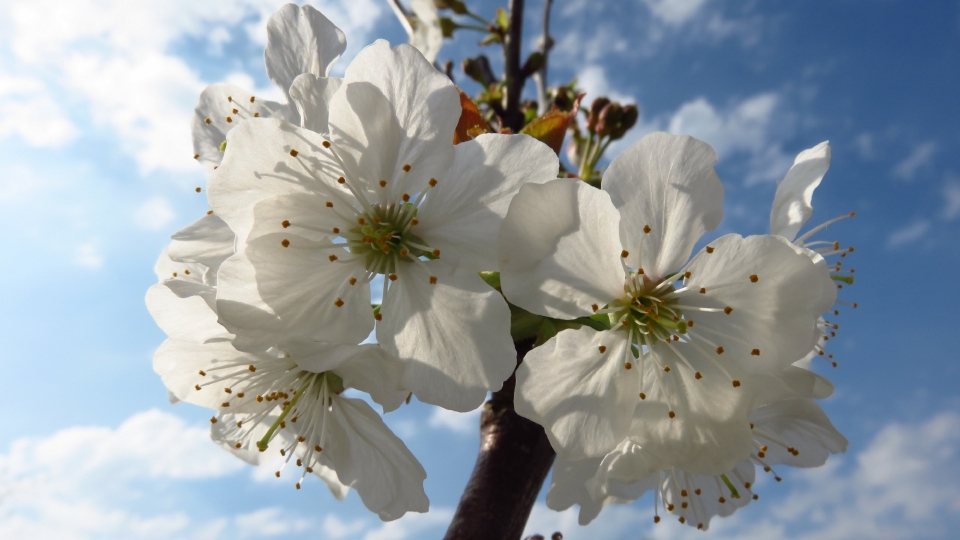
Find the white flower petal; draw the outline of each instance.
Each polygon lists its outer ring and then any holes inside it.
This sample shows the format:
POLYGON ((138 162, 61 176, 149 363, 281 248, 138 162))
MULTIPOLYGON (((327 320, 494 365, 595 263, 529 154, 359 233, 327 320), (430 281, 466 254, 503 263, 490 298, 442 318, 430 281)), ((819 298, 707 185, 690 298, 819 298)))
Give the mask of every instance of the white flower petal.
POLYGON ((342 79, 334 77, 319 77, 311 73, 305 73, 298 76, 293 82, 289 90, 291 100, 295 105, 301 117, 301 127, 318 133, 329 134, 329 129, 328 119, 330 110, 329 105, 332 97, 341 85, 342 79))
POLYGON ((228 331, 217 322, 218 317, 213 308, 216 290, 208 286, 180 280, 168 280, 149 287, 146 297, 146 306, 157 325, 171 338, 202 343, 210 339, 229 336, 228 331))
POLYGON ((211 370, 219 363, 237 362, 246 363, 256 363, 256 356, 238 351, 229 342, 220 341, 201 343, 172 339, 168 339, 158 348, 153 358, 153 369, 160 377, 167 389, 183 401, 218 411, 222 410, 221 404, 225 401, 223 388, 230 385, 230 378, 224 378, 229 372, 211 370), (223 384, 212 384, 196 389, 196 385, 210 382, 223 380, 223 384), (204 372, 203 376, 199 375, 200 370, 204 372))
POLYGON ((624 273, 620 259, 619 216, 607 194, 575 179, 559 179, 540 185, 524 185, 513 199, 500 229, 498 249, 502 289, 510 302, 534 313, 559 318, 571 319, 593 314, 592 304, 602 306, 623 296, 624 273))
POLYGON ((331 209, 325 207, 326 198, 316 193, 293 193, 265 199, 257 203, 254 208, 254 223, 247 240, 249 241, 268 234, 286 233, 316 241, 320 241, 328 237, 335 237, 334 229, 338 228, 344 231, 357 226, 355 222, 348 222, 331 209))
POLYGON ((373 329, 374 317, 370 302, 370 290, 366 283, 366 271, 362 259, 351 260, 351 255, 345 250, 328 241, 316 242, 297 236, 280 233, 262 236, 250 241, 247 246, 246 254, 255 270, 255 284, 244 284, 256 287, 263 301, 280 319, 286 336, 355 345, 365 339, 373 329))
POLYGON ((542 424, 554 449, 562 459, 572 460, 604 455, 612 450, 627 434, 638 398, 639 380, 636 370, 627 370, 624 362, 635 362, 625 332, 613 331, 600 332, 584 327, 577 330, 564 330, 526 355, 523 362, 517 369, 517 387, 515 397, 516 413, 542 424))
POLYGON ((426 472, 400 439, 393 434, 374 410, 362 400, 334 396, 331 413, 332 421, 325 422, 326 442, 323 453, 327 453, 342 483, 355 489, 368 509, 378 514, 383 521, 390 521, 398 518, 408 511, 427 512, 429 504, 423 488, 426 472))
MULTIPOLYGON (((659 469, 662 465, 656 458, 631 441, 625 440, 614 451, 604 457, 595 475, 585 483, 591 498, 602 503, 602 507, 614 504, 628 504, 638 499, 647 492, 657 487, 659 469)), ((597 517, 601 508, 581 505, 579 519, 580 525, 585 525, 597 517)))
POLYGON ((463 412, 473 410, 483 402, 487 392, 499 390, 516 366, 516 352, 509 332, 510 316, 508 307, 498 292, 487 285, 476 273, 452 269, 440 259, 419 264, 403 263, 397 272, 398 280, 391 282, 385 294, 381 310, 382 319, 377 325, 377 340, 406 363, 404 385, 412 391, 420 401, 463 412))
POLYGON ((239 253, 232 256, 222 263, 218 275, 216 307, 219 323, 236 336, 233 341, 234 346, 243 351, 259 352, 277 344, 280 338, 285 337, 280 319, 268 305, 263 301, 257 288, 254 268, 244 253, 239 253))
POLYGON ((848 445, 847 439, 838 432, 818 404, 811 399, 788 399, 758 409, 751 414, 750 418, 755 426, 755 435, 760 442, 768 447, 763 460, 771 465, 784 464, 795 467, 818 467, 825 463, 830 454, 844 453, 848 445), (796 456, 791 453, 779 443, 782 443, 799 451, 796 456), (776 442, 764 435, 769 434, 776 438, 776 442))
POLYGON ((594 477, 603 458, 596 457, 579 460, 566 460, 558 459, 554 461, 549 489, 546 498, 547 507, 555 511, 563 511, 577 503, 582 506, 598 506, 597 514, 601 505, 595 502, 590 495, 586 487, 586 482, 594 477))
POLYGON ((835 295, 835 288, 825 287, 831 281, 828 274, 805 254, 780 236, 770 235, 743 237, 732 233, 714 241, 697 256, 687 269, 691 274, 680 297, 680 304, 698 309, 684 309, 684 317, 696 323, 690 333, 724 349, 722 361, 740 365, 750 371, 776 372, 802 358, 813 348, 819 337, 816 322, 819 315, 834 302, 831 298, 826 300, 821 297, 828 291, 835 295))
POLYGON ((729 516, 752 501, 752 493, 746 485, 752 485, 755 479, 755 472, 753 463, 749 461, 742 461, 724 474, 737 491, 736 497, 718 476, 697 474, 681 470, 676 470, 664 473, 662 488, 664 505, 673 507, 672 513, 679 517, 683 517, 686 524, 706 531, 713 516, 729 516))
POLYGON ((235 236, 223 220, 214 214, 206 214, 195 222, 178 231, 171 236, 172 241, 168 249, 168 255, 175 261, 200 263, 207 267, 211 276, 215 278, 216 273, 221 263, 234 253, 235 236))
POLYGON ((797 156, 793 165, 779 184, 775 195, 770 217, 770 232, 793 241, 800 229, 813 213, 811 202, 814 191, 829 168, 831 156, 831 150, 827 140, 811 148, 803 151, 797 156))
POLYGON ((786 399, 801 398, 824 399, 832 395, 834 388, 831 382, 824 377, 809 370, 792 365, 785 368, 780 373, 758 375, 755 382, 759 387, 759 392, 754 404, 755 408, 786 399))
POLYGON ((254 206, 262 200, 280 195, 310 191, 328 195, 333 190, 348 194, 336 181, 343 174, 328 149, 322 147, 324 140, 321 135, 280 120, 255 119, 244 122, 228 134, 228 144, 223 163, 210 176, 208 187, 208 198, 214 213, 226 222, 236 235, 238 252, 243 248, 254 221, 254 206), (291 155, 291 150, 296 150, 297 156, 291 155))
POLYGON ((424 59, 421 53, 409 45, 400 45, 392 50, 386 41, 379 40, 361 51, 346 70, 343 87, 332 99, 330 119, 331 131, 349 169, 368 182, 387 181, 390 189, 398 189, 400 178, 405 175, 404 190, 394 193, 396 199, 405 191, 415 196, 432 177, 442 181, 453 160, 453 135, 461 113, 459 93, 451 81, 424 59), (386 118, 375 118, 384 107, 378 102, 384 98, 390 106, 395 127, 381 134, 386 118), (343 91, 358 83, 363 90, 348 92, 343 91), (403 173, 402 165, 411 165, 411 172, 403 173), (376 87, 380 92, 372 92, 368 85, 376 87), (376 158, 364 154, 376 153, 376 158))
POLYGON ((688 136, 678 136, 657 132, 646 136, 614 159, 603 175, 602 189, 607 192, 621 216, 621 236, 624 247, 630 254, 627 261, 631 267, 641 268, 652 278, 663 278, 670 272, 678 270, 688 259, 694 246, 705 231, 713 230, 722 220, 724 189, 713 167, 717 160, 716 153, 707 143, 688 136), (649 227, 651 232, 645 233, 645 227, 649 227))
POLYGON ((197 160, 208 170, 212 170, 221 163, 224 153, 221 149, 221 145, 226 139, 227 133, 244 121, 257 115, 262 118, 290 119, 292 113, 296 112, 290 108, 275 102, 256 98, 246 90, 228 83, 219 83, 207 87, 201 94, 193 116, 191 126, 194 152, 197 160))
POLYGON ((401 362, 378 345, 373 344, 355 345, 296 341, 283 344, 283 348, 302 370, 317 373, 332 371, 343 379, 344 386, 366 392, 388 412, 397 409, 403 402, 410 392, 401 387, 404 366, 401 362))
POLYGON ((364 354, 356 356, 350 361, 337 368, 334 372, 343 379, 345 386, 368 393, 375 402, 382 406, 385 413, 393 411, 400 407, 411 393, 401 383, 404 373, 404 363, 377 344, 360 345, 363 350, 364 354))
POLYGON ((440 249, 445 260, 454 262, 458 267, 477 271, 498 270, 496 246, 500 225, 513 197, 524 183, 542 183, 556 179, 559 168, 558 158, 550 148, 534 138, 524 135, 483 134, 473 140, 464 142, 455 146, 456 157, 448 175, 429 192, 417 215, 419 222, 415 232, 431 246, 440 249))
POLYGON ((729 470, 750 454, 751 437, 747 419, 756 389, 732 366, 726 366, 727 372, 741 383, 737 388, 724 372, 702 352, 683 341, 669 345, 656 341, 643 361, 646 399, 639 400, 629 437, 663 462, 688 471, 708 475, 719 474, 729 470))
POLYGON ((204 284, 207 267, 198 263, 182 262, 171 259, 168 246, 163 249, 154 266, 154 271, 159 281, 163 281, 173 279, 190 282, 198 284, 204 284))
POLYGON ((267 45, 264 52, 264 58, 267 75, 286 95, 291 85, 299 74, 308 73, 321 77, 327 76, 335 63, 346 48, 346 39, 344 33, 321 13, 309 5, 299 6, 287 3, 271 16, 267 23, 267 45))

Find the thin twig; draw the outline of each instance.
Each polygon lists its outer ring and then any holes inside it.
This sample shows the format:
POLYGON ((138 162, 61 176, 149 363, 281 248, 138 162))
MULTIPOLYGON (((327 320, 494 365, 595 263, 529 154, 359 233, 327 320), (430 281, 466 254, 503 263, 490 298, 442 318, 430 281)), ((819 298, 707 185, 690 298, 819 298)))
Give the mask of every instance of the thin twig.
POLYGON ((408 17, 409 15, 399 2, 399 0, 386 0, 391 7, 401 24, 409 36, 413 36, 413 29, 408 17))
POLYGON ((542 35, 540 49, 543 55, 543 64, 541 69, 532 76, 536 85, 538 108, 538 114, 542 115, 547 112, 549 106, 546 89, 547 89, 547 73, 549 53, 553 46, 553 40, 549 33, 550 14, 553 0, 544 0, 544 6, 542 30, 542 35))

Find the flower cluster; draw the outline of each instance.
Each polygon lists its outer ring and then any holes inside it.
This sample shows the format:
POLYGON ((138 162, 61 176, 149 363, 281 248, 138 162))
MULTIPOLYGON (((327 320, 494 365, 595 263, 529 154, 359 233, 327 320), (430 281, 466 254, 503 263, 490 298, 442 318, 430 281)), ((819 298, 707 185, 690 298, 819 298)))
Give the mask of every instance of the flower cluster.
POLYGON ((821 354, 830 326, 820 316, 835 305, 839 264, 830 269, 824 257, 848 253, 835 242, 804 242, 823 225, 794 241, 795 235, 812 213, 811 196, 829 166, 829 148, 825 142, 801 154, 778 188, 771 217, 771 235, 745 237, 728 233, 690 255, 704 233, 721 223, 724 190, 713 168, 717 156, 708 145, 691 137, 654 133, 643 138, 612 161, 598 190, 575 178, 521 188, 501 228, 499 252, 503 292, 511 302, 537 315, 581 323, 580 328, 562 331, 528 354, 517 372, 516 412, 542 425, 559 457, 546 503, 557 511, 579 503, 581 525, 592 521, 606 504, 630 502, 653 490, 658 523, 660 509, 675 514, 681 522, 706 530, 713 515, 726 516, 758 496, 751 491, 755 464, 774 474, 774 465, 821 466, 829 454, 845 451, 846 443, 814 400, 832 394, 832 384, 802 366, 813 355, 821 354))
MULTIPOLYGON (((368 508, 387 521, 428 509, 424 469, 370 403, 390 413, 412 397, 454 411, 472 411, 516 372, 515 411, 543 426, 559 457, 547 501, 553 509, 581 506, 581 522, 590 522, 606 504, 628 502, 651 490, 659 507, 702 529, 714 515, 727 515, 751 500, 755 465, 817 466, 847 445, 814 400, 830 395, 832 385, 804 363, 821 354, 838 327, 821 316, 835 307, 837 284, 853 280, 825 258, 853 251, 833 243, 796 235, 812 213, 811 196, 830 163, 826 142, 801 154, 776 192, 769 236, 727 235, 694 249, 721 222, 724 190, 714 169, 716 153, 702 140, 659 133, 648 135, 614 159, 601 178, 560 178, 559 149, 579 106, 579 97, 570 114, 554 111, 529 134, 560 126, 544 136, 492 133, 473 102, 432 64, 442 38, 434 4, 414 0, 416 47, 376 42, 360 51, 340 79, 328 75, 347 45, 343 32, 311 6, 284 5, 267 23, 266 71, 285 96, 284 104, 260 99, 233 85, 215 84, 202 92, 193 123, 195 158, 208 169, 209 213, 175 234, 156 265, 159 281, 147 292, 147 307, 167 336, 153 363, 172 400, 212 408, 211 435, 217 443, 251 463, 280 462, 300 470, 297 490, 312 472, 341 500, 352 487, 368 508), (531 338, 511 323, 520 313, 550 329, 517 368, 514 339, 531 338)), ((620 137, 637 121, 637 108, 604 102, 589 113, 590 171, 610 141, 620 137)))
POLYGON ((429 508, 422 484, 426 476, 422 466, 364 399, 349 397, 360 391, 389 413, 414 395, 422 401, 462 412, 474 409, 512 374, 516 364, 508 304, 478 273, 495 270, 498 227, 520 185, 556 179, 560 165, 554 152, 532 137, 487 134, 454 146, 454 132, 461 116, 460 92, 413 47, 379 41, 361 51, 339 79, 327 75, 345 47, 344 34, 314 8, 289 4, 270 17, 265 58, 267 73, 289 100, 283 104, 261 100, 234 86, 217 84, 202 92, 193 127, 196 158, 211 169, 207 190, 211 211, 176 235, 156 266, 160 282, 148 291, 147 306, 169 338, 155 354, 154 367, 175 399, 213 408, 212 437, 227 449, 256 464, 278 453, 285 461, 320 477, 340 499, 351 486, 384 521, 429 508), (382 287, 382 304, 371 305, 371 285, 382 287), (379 344, 363 344, 373 331, 379 344))

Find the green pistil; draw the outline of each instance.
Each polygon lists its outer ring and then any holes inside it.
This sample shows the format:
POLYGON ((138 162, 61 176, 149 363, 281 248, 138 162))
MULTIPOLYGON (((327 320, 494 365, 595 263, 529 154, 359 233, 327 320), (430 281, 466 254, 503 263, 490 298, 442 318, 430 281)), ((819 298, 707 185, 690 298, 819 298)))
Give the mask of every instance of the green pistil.
POLYGON ((837 274, 831 274, 831 278, 835 281, 839 281, 851 285, 854 283, 854 276, 848 276, 837 274))
MULTIPOLYGON (((659 298, 641 296, 637 298, 628 298, 620 302, 621 309, 616 312, 614 316, 618 319, 625 317, 629 327, 633 327, 637 332, 637 344, 648 344, 658 340, 657 334, 661 335, 686 334, 688 323, 682 319, 682 312, 671 304, 669 300, 665 301, 659 298)), ((667 294, 672 291, 672 287, 663 292, 667 294)))
POLYGON ((724 483, 728 488, 731 492, 732 498, 737 499, 741 498, 738 491, 733 484, 726 475, 727 474, 722 474, 720 477, 724 483))
POLYGON ((269 441, 277 429, 284 420, 289 412, 296 404, 309 387, 310 385, 305 381, 299 391, 294 396, 290 403, 285 407, 280 415, 271 426, 261 440, 256 443, 256 445, 261 452, 265 451, 268 447, 269 441))

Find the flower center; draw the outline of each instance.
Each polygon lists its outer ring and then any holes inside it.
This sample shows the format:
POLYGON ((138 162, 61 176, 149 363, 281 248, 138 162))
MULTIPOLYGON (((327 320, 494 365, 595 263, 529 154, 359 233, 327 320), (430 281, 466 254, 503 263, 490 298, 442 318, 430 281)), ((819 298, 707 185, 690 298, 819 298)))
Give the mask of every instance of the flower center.
POLYGON ((682 311, 677 305, 679 301, 673 294, 675 288, 671 279, 666 282, 656 282, 641 274, 631 272, 624 285, 625 294, 623 298, 612 303, 610 307, 613 311, 614 319, 622 330, 631 332, 637 345, 648 345, 657 341, 678 341, 681 335, 686 334, 688 323, 684 320, 682 311))
POLYGON ((430 248, 422 239, 411 232, 411 228, 418 223, 416 218, 417 206, 409 201, 389 204, 375 204, 370 206, 368 210, 357 215, 356 220, 357 225, 342 235, 347 241, 347 247, 351 253, 363 257, 366 268, 369 272, 388 275, 396 272, 399 261, 412 261, 426 259, 435 259, 439 257, 439 250, 430 248))

